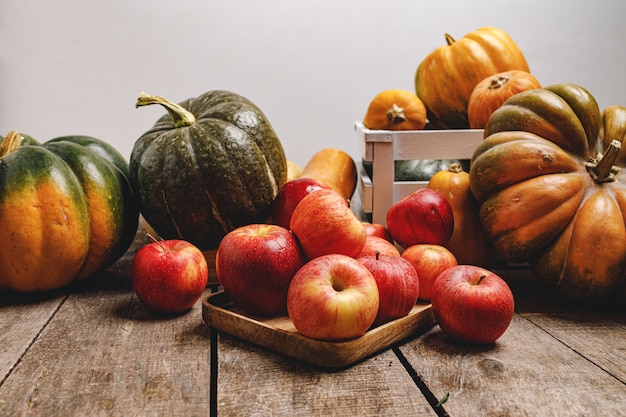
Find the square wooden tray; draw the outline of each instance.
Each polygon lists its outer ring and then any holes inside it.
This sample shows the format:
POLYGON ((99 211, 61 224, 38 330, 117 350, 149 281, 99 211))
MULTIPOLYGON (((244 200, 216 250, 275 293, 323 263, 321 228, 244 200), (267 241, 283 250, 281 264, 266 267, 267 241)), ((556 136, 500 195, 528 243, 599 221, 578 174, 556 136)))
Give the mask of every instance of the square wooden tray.
POLYGON ((202 299, 202 314, 204 322, 211 327, 273 351, 324 368, 340 368, 347 367, 363 359, 388 348, 394 344, 417 335, 436 324, 430 304, 418 303, 407 316, 392 321, 372 328, 363 336, 350 340, 334 342, 317 340, 301 335, 287 316, 263 317, 256 317, 249 315, 233 304, 225 292, 219 291, 202 299))

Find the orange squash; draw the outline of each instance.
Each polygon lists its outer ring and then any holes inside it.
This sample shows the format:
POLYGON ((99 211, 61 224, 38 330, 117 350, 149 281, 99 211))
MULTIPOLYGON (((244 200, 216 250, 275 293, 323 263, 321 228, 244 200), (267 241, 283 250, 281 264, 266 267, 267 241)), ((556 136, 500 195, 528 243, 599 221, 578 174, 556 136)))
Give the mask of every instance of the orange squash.
POLYGON ((445 170, 438 171, 430 179, 427 187, 440 192, 451 205, 454 216, 454 228, 452 236, 445 246, 454 254, 460 264, 468 264, 489 267, 494 261, 494 254, 491 245, 482 228, 479 217, 480 205, 476 200, 471 192, 468 172, 464 171, 459 163, 453 163, 445 170))
POLYGON ((505 102, 510 97, 520 92, 532 89, 541 88, 541 84, 533 75, 528 72, 519 70, 511 70, 487 77, 478 83, 472 92, 468 102, 468 116, 469 124, 472 129, 484 129, 491 114, 505 102))
POLYGON ((592 95, 582 87, 570 84, 560 84, 515 94, 493 113, 485 129, 485 139, 476 149, 471 161, 470 186, 474 195, 481 204, 480 216, 483 227, 499 255, 512 262, 527 262, 538 279, 554 287, 565 297, 579 301, 600 302, 620 293, 626 269, 626 161, 626 107, 612 106, 601 111, 592 95))
POLYGON ((415 93, 405 90, 397 89, 383 91, 376 95, 369 105, 364 118, 363 123, 366 128, 374 130, 419 130, 424 129, 426 122, 426 109, 421 99, 415 93))
POLYGON ((494 27, 484 27, 467 34, 458 41, 446 33, 446 45, 438 47, 424 58, 418 66, 415 76, 415 85, 416 93, 426 106, 429 123, 438 128, 447 129, 468 128, 467 106, 470 95, 477 84, 486 77, 497 73, 515 69, 529 72, 528 65, 522 52, 510 36, 502 30, 494 27))
POLYGON ((351 199, 355 190, 358 177, 356 164, 349 154, 340 149, 331 147, 322 149, 314 154, 306 164, 300 177, 316 179, 326 184, 339 193, 347 200, 351 199))

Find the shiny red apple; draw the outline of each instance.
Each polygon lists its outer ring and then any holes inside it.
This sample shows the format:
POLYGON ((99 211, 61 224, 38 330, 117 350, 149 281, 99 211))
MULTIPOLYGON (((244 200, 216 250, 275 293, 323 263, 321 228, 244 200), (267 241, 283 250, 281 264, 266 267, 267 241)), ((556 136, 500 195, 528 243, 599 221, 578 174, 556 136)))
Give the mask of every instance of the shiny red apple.
POLYGON ((364 222, 366 229, 366 234, 369 236, 377 236, 385 239, 394 244, 393 238, 390 233, 388 229, 385 225, 378 223, 374 223, 364 222))
POLYGON ((425 301, 430 300, 434 281, 442 272, 449 268, 458 264, 457 260, 453 253, 446 248, 440 245, 426 244, 419 244, 410 246, 403 251, 401 256, 405 259, 410 262, 417 272, 420 282, 420 294, 419 299, 425 301))
POLYGON ((302 177, 286 182, 279 190, 271 205, 271 213, 272 223, 279 225, 288 229, 290 226, 290 222, 293 211, 303 197, 315 191, 322 189, 330 189, 331 187, 324 183, 312 178, 306 178, 302 177))
POLYGON ((304 256, 296 239, 290 231, 281 226, 269 224, 250 224, 234 229, 223 238, 218 247, 215 259, 217 277, 224 290, 235 304, 247 312, 253 314, 266 316, 286 313, 286 301, 287 291, 292 278, 305 261, 304 256))
POLYGON ((514 312, 514 297, 507 283, 500 277, 494 273, 481 267, 470 265, 459 265, 447 269, 436 279, 432 289, 431 302, 434 315, 443 333, 452 339, 457 341, 476 344, 489 344, 495 342, 506 331, 512 320, 514 312))
POLYGON ((397 256, 385 256, 375 255, 362 257, 358 259, 372 274, 377 282, 379 294, 379 308, 374 324, 381 324, 408 315, 417 302, 420 290, 420 286, 418 274, 410 263, 401 257, 397 256))
POLYGON ((452 235, 454 226, 454 218, 451 205, 440 192, 427 188, 423 188, 413 192, 394 203, 389 209, 386 215, 387 228, 395 241, 404 248, 417 244, 426 243, 442 245, 448 242, 452 235))
POLYGON ((364 247, 367 235, 364 224, 351 209, 347 200, 337 192, 331 189, 322 189, 306 195, 300 202, 293 211, 290 223, 290 230, 296 235, 307 258, 312 259, 319 256, 330 254, 342 254, 355 258, 364 247))
POLYGON ((356 338, 366 333, 375 320, 379 306, 379 296, 377 283, 371 272, 360 262, 348 256, 339 254, 331 254, 318 257, 307 262, 295 275, 288 290, 287 301, 288 314, 294 326, 302 335, 321 340, 342 340, 356 338))
POLYGON ((359 258, 365 256, 375 256, 377 253, 381 256, 401 256, 399 251, 394 244, 390 242, 386 239, 381 237, 372 235, 368 235, 366 238, 364 247, 356 258, 359 258))
POLYGON ((131 265, 131 284, 136 294, 143 303, 157 311, 169 313, 180 313, 189 309, 195 304, 202 295, 208 281, 208 266, 204 254, 195 245, 183 240, 158 240, 149 235, 153 241, 138 250, 133 258, 131 265))

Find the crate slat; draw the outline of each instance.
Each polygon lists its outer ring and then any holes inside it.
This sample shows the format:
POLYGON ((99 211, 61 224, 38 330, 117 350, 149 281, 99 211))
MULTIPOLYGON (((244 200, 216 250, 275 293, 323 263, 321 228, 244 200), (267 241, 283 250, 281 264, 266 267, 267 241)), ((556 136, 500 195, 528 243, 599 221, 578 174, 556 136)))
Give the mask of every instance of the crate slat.
POLYGON ((371 215, 372 222, 386 224, 386 214, 391 205, 403 197, 418 189, 426 187, 429 181, 394 181, 394 161, 403 160, 471 159, 476 148, 483 139, 484 130, 480 129, 442 130, 396 131, 370 130, 364 127, 362 123, 355 122, 355 131, 363 162, 372 162, 372 170, 375 174, 375 178, 370 178, 361 163, 360 172, 360 185, 359 189, 364 213, 371 215))

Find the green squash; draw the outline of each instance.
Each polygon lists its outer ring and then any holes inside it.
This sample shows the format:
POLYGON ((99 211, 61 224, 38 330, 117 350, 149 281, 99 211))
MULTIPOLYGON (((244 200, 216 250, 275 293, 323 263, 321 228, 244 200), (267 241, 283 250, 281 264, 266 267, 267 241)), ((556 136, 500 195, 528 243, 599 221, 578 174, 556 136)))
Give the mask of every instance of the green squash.
POLYGON ((139 202, 141 212, 147 221, 163 239, 178 238, 186 240, 203 249, 215 249, 225 234, 237 227, 247 224, 265 222, 269 218, 271 204, 279 189, 287 181, 287 162, 282 145, 266 117, 257 106, 247 99, 232 92, 215 90, 177 104, 160 97, 141 94, 136 107, 157 104, 164 106, 168 112, 157 121, 155 125, 137 140, 132 150, 129 164, 131 184, 139 202))
POLYGON ((88 149, 111 163, 116 167, 128 178, 129 174, 128 162, 119 151, 103 140, 89 136, 79 135, 69 135, 65 136, 61 136, 47 141, 47 144, 63 141, 66 142, 72 142, 80 145, 88 149))
MULTIPOLYGON (((469 169, 469 160, 446 160, 398 160, 394 161, 394 181, 428 181, 436 172, 449 169, 447 168, 454 163, 460 163, 466 173, 469 169)), ((373 180, 373 171, 372 162, 368 161, 362 161, 364 169, 369 177, 373 180)))
MULTIPOLYGON (((22 137, 21 146, 32 145, 40 145, 40 142, 29 135, 24 133, 20 133, 18 134, 22 137)), ((4 137, 0 135, 0 142, 4 141, 4 137)))
POLYGON ((19 291, 42 291, 60 288, 76 280, 86 278, 117 260, 129 248, 136 232, 139 214, 126 177, 115 165, 86 148, 69 140, 56 140, 39 145, 37 141, 25 138, 12 131, 0 144, 0 233, 4 241, 0 248, 0 288, 9 288, 19 291))
POLYGON ((138 227, 139 211, 127 177, 128 166, 116 150, 104 142, 94 138, 79 136, 66 136, 53 139, 41 145, 57 155, 70 167, 81 183, 87 201, 90 221, 90 239, 88 255, 76 279, 86 278, 117 261, 132 244, 138 227))

